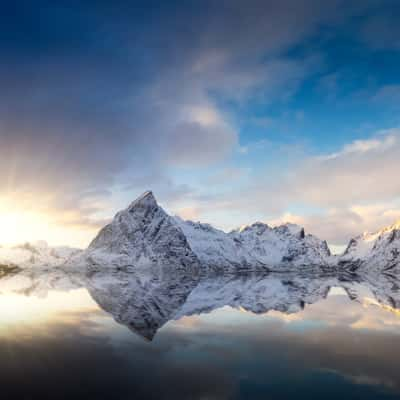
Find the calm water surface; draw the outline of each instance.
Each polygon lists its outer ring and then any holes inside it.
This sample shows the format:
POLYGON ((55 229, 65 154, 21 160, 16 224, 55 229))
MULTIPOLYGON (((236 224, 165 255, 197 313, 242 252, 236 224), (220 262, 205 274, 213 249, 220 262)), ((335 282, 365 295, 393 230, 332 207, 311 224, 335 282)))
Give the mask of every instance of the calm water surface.
POLYGON ((15 276, 2 280, 0 300, 0 382, 3 399, 58 399, 62 398, 117 399, 290 399, 314 398, 335 399, 400 399, 400 316, 393 304, 397 288, 392 281, 387 293, 362 282, 343 282, 330 278, 322 279, 270 277, 241 277, 209 278, 199 283, 186 278, 170 280, 145 276, 125 275, 70 282, 65 276, 44 275, 37 277, 15 276))

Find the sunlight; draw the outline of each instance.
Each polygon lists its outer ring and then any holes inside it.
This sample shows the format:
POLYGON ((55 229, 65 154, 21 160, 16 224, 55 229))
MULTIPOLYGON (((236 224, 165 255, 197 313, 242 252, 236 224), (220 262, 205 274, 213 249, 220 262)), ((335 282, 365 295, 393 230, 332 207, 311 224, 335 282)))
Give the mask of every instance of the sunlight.
POLYGON ((0 334, 11 326, 19 324, 50 322, 57 319, 62 320, 72 319, 74 316, 79 318, 79 313, 96 312, 99 308, 85 289, 78 289, 70 292, 49 292, 45 298, 23 296, 11 292, 0 295, 0 334))
POLYGON ((39 240, 44 240, 53 246, 63 245, 68 244, 74 247, 82 247, 86 246, 93 236, 93 232, 83 229, 79 229, 71 225, 60 222, 54 215, 50 215, 43 212, 35 212, 27 210, 22 207, 0 199, 0 245, 8 246, 28 242, 35 242, 39 240))
POLYGON ((0 243, 8 245, 13 244, 20 243, 24 241, 35 240, 48 237, 49 232, 49 227, 44 216, 43 215, 27 212, 7 211, 0 208, 0 243))

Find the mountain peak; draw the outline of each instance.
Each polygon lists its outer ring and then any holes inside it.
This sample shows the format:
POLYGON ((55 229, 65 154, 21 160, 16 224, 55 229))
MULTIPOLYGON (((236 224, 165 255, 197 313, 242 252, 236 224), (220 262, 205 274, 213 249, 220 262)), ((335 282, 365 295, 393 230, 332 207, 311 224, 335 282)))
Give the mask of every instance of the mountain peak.
POLYGON ((289 233, 291 235, 296 235, 294 236, 300 235, 303 239, 305 235, 304 228, 299 225, 291 223, 284 223, 284 224, 274 227, 274 231, 275 230, 282 233, 285 232, 289 233))
POLYGON ((129 211, 139 206, 140 207, 144 207, 148 208, 157 207, 158 205, 157 201, 156 200, 152 191, 146 191, 135 200, 132 202, 128 208, 129 211))

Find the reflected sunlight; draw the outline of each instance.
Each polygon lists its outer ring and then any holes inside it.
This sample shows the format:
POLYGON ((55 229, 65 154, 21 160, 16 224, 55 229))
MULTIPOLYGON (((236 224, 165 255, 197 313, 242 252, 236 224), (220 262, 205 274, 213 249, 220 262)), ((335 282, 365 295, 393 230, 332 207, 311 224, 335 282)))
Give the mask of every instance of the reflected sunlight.
POLYGON ((86 289, 78 289, 68 292, 49 292, 45 298, 41 298, 33 296, 26 296, 14 293, 5 293, 0 295, 0 333, 6 331, 8 327, 28 324, 34 324, 50 322, 61 319, 65 321, 69 318, 73 318, 76 313, 85 313, 98 311, 98 307, 89 294, 86 289))

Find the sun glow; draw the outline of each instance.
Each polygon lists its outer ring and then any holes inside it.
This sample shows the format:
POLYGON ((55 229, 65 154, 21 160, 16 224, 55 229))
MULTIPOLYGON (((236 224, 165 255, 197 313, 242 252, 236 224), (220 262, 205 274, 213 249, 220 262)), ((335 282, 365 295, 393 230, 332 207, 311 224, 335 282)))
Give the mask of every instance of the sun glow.
POLYGON ((77 289, 71 292, 59 292, 51 291, 43 298, 32 296, 29 297, 7 291, 0 296, 0 337, 9 327, 21 325, 21 327, 31 324, 42 324, 57 321, 72 322, 74 318, 78 319, 81 314, 98 311, 98 307, 91 297, 85 289, 77 289))
POLYGON ((15 244, 24 241, 28 241, 37 240, 38 238, 45 237, 48 231, 45 220, 41 216, 30 213, 18 212, 5 212, 4 210, 0 210, 0 244, 15 244))
POLYGON ((80 229, 76 227, 58 222, 56 216, 41 212, 35 212, 27 210, 22 207, 14 206, 8 202, 8 204, 0 201, 0 245, 13 245, 25 242, 34 242, 40 240, 45 240, 51 245, 67 245, 75 247, 83 247, 87 245, 94 233, 84 229, 80 229))

